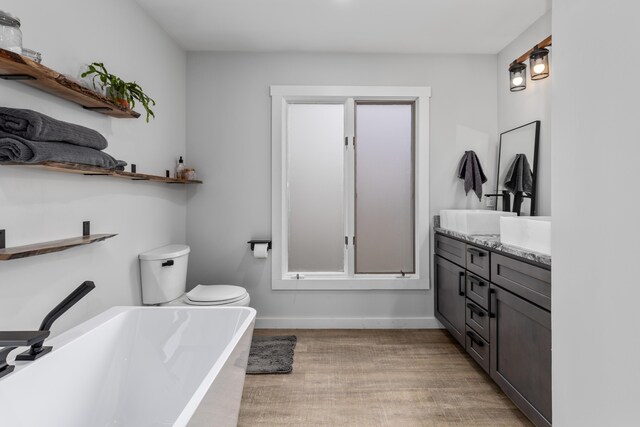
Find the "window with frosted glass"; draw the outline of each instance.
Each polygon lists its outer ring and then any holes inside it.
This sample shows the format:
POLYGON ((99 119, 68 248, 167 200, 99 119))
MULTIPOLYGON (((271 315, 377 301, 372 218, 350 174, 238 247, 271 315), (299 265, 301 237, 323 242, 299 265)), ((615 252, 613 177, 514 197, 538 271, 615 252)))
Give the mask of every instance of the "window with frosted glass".
POLYGON ((356 102, 355 132, 356 136, 355 153, 355 238, 355 274, 415 273, 414 237, 414 105, 407 103, 372 103, 356 102))
POLYGON ((288 272, 345 272, 345 247, 344 242, 345 218, 344 195, 344 124, 345 116, 343 104, 287 104, 287 151, 288 243, 288 272))

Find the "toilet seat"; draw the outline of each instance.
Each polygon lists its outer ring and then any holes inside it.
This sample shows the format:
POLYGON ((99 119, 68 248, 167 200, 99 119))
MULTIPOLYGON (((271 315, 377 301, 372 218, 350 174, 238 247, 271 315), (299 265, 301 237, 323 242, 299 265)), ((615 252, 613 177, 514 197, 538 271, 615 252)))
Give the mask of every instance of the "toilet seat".
POLYGON ((231 302, 198 302, 192 301, 185 297, 181 299, 179 305, 203 306, 214 307, 219 307, 242 306, 249 306, 250 301, 250 297, 248 293, 242 298, 231 302))
POLYGON ((238 286, 228 285, 198 285, 185 295, 184 302, 191 305, 206 305, 210 306, 217 305, 226 305, 233 304, 248 298, 248 294, 244 288, 238 286))

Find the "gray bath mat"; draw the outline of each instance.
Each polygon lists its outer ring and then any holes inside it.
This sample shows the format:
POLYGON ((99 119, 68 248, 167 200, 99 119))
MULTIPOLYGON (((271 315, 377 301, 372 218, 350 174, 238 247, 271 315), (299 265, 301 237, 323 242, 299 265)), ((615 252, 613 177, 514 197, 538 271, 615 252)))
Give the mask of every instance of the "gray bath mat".
POLYGON ((293 335, 288 336, 253 336, 248 361, 247 374, 286 374, 292 372, 294 349, 297 342, 297 337, 293 335))

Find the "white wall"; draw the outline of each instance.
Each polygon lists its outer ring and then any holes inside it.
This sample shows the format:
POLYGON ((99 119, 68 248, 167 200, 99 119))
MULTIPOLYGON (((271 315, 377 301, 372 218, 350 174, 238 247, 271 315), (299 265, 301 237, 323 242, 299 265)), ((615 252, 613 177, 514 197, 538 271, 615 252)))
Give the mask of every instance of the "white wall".
MULTIPOLYGON (((7 229, 7 245, 12 246, 80 235, 83 220, 91 220, 93 233, 120 233, 117 237, 98 244, 58 253, 0 263, 0 330, 25 330, 38 327, 42 317, 83 280, 94 280, 97 288, 54 324, 54 334, 114 305, 141 304, 136 256, 139 252, 172 242, 185 242, 186 192, 182 187, 97 177, 89 177, 0 166, 0 228, 7 229)), ((85 111, 77 105, 14 82, 0 81, 0 105, 33 109, 58 118, 94 128, 106 136, 110 144, 107 151, 116 157, 138 164, 138 171, 160 174, 175 165, 175 157, 185 152, 185 88, 186 56, 133 1, 119 0, 106 3, 95 0, 60 0, 55 2, 6 0, 1 8, 22 18, 25 47, 42 51, 44 64, 65 74, 79 76, 80 65, 103 60, 111 71, 128 79, 136 79, 157 102, 156 120, 147 125, 143 119, 114 119, 92 112, 85 111)))
POLYGON ((640 57, 629 49, 640 36, 640 3, 618 0, 607 2, 592 0, 554 0, 553 10, 554 66, 552 70, 553 92, 552 200, 554 220, 552 241, 554 256, 552 297, 553 357, 553 419, 555 427, 576 426, 637 426, 640 419, 640 370, 639 366, 640 344, 637 315, 640 290, 637 266, 639 253, 640 227, 636 189, 640 151, 638 120, 640 116, 640 91, 634 83, 635 72, 640 66, 640 57))
POLYGON ((496 57, 491 55, 380 55, 189 53, 187 64, 187 127, 188 159, 207 184, 197 189, 190 189, 187 219, 187 240, 192 248, 189 283, 239 283, 247 287, 260 319, 259 326, 351 326, 416 326, 433 325, 433 291, 271 291, 271 260, 252 259, 246 240, 271 236, 271 172, 270 85, 350 85, 431 86, 431 212, 435 214, 442 208, 476 206, 471 192, 465 199, 461 181, 455 178, 457 164, 465 149, 476 148, 486 158, 485 171, 492 177, 496 160, 489 158, 490 147, 497 139, 496 57))
MULTIPOLYGON (((514 60, 551 34, 551 12, 550 10, 501 51, 498 55, 497 84, 498 88, 498 129, 500 133, 524 124, 537 120, 541 121, 537 178, 537 215, 551 215, 551 88, 553 80, 555 80, 552 60, 555 55, 553 47, 549 48, 551 52, 549 56, 550 66, 550 77, 542 80, 532 81, 530 77, 529 64, 527 60, 527 86, 525 90, 517 92, 510 92, 508 70, 509 66, 514 60)), ((495 188, 495 179, 491 185, 495 188)), ((495 153, 497 157, 498 144, 495 153)))

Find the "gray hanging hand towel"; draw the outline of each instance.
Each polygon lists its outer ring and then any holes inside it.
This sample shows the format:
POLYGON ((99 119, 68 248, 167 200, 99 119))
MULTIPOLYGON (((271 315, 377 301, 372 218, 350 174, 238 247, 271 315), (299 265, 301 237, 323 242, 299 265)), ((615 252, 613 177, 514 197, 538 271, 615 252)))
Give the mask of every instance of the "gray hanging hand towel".
POLYGON ((58 142, 71 144, 90 148, 98 150, 104 150, 108 145, 107 140, 98 132, 92 129, 79 125, 61 121, 32 110, 0 107, 0 130, 26 139, 31 141, 42 142, 58 142))
POLYGON ((95 166, 108 169, 122 170, 127 163, 121 160, 117 160, 108 154, 102 151, 90 148, 59 142, 44 142, 27 140, 18 136, 6 133, 0 130, 0 162, 9 162, 31 164, 36 164, 48 161, 75 163, 95 166))
POLYGON ((457 176, 464 181, 464 190, 467 195, 472 188, 479 200, 481 200, 483 192, 482 186, 487 180, 479 160, 475 152, 473 151, 466 151, 459 163, 457 176))
POLYGON ((524 154, 517 154, 514 160, 507 171, 504 184, 505 188, 512 193, 515 194, 519 192, 531 194, 533 190, 533 174, 526 155, 524 154))

